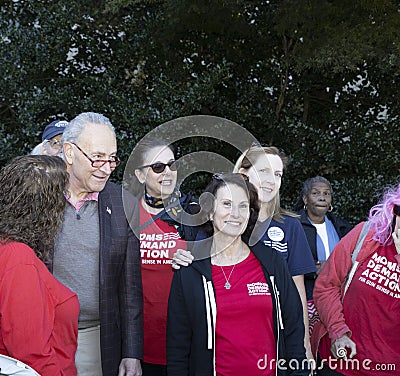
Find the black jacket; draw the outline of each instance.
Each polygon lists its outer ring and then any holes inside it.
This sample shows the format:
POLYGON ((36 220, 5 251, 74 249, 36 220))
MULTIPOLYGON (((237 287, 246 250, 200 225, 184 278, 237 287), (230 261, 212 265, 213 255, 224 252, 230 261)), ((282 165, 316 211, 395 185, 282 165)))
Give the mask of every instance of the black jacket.
MULTIPOLYGON (((143 303, 140 252, 138 239, 131 229, 137 227, 138 219, 138 203, 136 199, 118 185, 107 181, 103 190, 99 193, 98 208, 100 232, 99 277, 99 298, 101 357, 103 374, 109 376, 116 376, 122 358, 132 358, 143 359, 143 303)), ((49 256, 49 267, 52 272, 53 252, 49 256)))
MULTIPOLYGON (((175 272, 171 287, 168 309, 167 338, 167 371, 169 376, 184 376, 195 375, 210 376, 214 375, 214 349, 208 346, 214 342, 208 335, 209 324, 213 327, 212 337, 215 335, 215 323, 212 316, 207 315, 206 301, 205 296, 215 296, 211 273, 211 262, 210 257, 193 262, 189 267, 182 268, 175 272)), ((277 375, 294 375, 298 376, 309 375, 309 371, 301 369, 305 357, 303 315, 301 302, 296 288, 284 262, 272 249, 256 244, 251 250, 261 263, 269 288, 272 293, 274 330, 277 343, 278 359, 297 359, 300 369, 291 371, 277 370, 277 375)), ((211 306, 215 302, 207 298, 211 306)), ((209 255, 209 244, 207 246, 209 255)), ((191 253, 196 254, 195 250, 191 253)))
MULTIPOLYGON (((305 233, 313 256, 316 263, 318 261, 317 250, 317 231, 315 227, 308 219, 307 213, 302 208, 298 213, 300 216, 300 221, 303 227, 305 233)), ((340 239, 346 235, 353 227, 350 223, 343 219, 335 215, 330 212, 329 211, 326 215, 333 225, 340 239)), ((305 283, 307 296, 307 300, 312 299, 312 293, 316 277, 316 273, 305 274, 305 283)))

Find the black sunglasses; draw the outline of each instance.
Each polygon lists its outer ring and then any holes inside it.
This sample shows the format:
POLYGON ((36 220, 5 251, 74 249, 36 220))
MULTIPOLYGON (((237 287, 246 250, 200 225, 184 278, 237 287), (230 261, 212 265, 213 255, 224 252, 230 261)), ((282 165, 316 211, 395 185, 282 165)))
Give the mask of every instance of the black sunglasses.
POLYGON ((163 172, 165 169, 167 165, 171 171, 176 171, 177 169, 177 165, 175 160, 172 160, 167 163, 157 162, 149 165, 145 165, 138 168, 143 168, 150 167, 153 171, 155 173, 159 174, 163 172))

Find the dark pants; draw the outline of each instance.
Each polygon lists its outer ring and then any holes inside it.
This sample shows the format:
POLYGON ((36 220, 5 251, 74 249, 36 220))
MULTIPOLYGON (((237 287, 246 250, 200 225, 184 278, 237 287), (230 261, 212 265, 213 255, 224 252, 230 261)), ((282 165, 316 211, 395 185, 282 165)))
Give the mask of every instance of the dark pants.
POLYGON ((146 363, 142 362, 141 364, 142 368, 142 375, 145 376, 167 376, 167 370, 166 366, 162 365, 146 363))

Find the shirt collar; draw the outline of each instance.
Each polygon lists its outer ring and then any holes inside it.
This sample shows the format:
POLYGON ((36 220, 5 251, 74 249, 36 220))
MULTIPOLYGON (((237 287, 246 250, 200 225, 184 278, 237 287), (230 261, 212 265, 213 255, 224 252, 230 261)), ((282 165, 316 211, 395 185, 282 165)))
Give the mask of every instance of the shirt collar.
POLYGON ((99 192, 89 192, 87 196, 82 199, 80 199, 75 205, 72 201, 69 196, 65 194, 66 200, 77 210, 75 211, 79 211, 81 207, 86 203, 84 202, 93 201, 99 202, 98 201, 99 192))

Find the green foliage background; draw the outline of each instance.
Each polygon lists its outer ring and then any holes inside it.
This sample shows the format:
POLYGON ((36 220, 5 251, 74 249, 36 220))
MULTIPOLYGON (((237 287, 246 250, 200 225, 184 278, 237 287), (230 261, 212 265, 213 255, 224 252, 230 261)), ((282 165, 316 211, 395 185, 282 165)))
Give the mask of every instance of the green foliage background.
MULTIPOLYGON (((38 143, 44 126, 56 118, 71 119, 82 111, 98 111, 109 117, 117 129, 121 157, 125 161, 138 140, 155 127, 169 120, 187 115, 206 114, 227 118, 243 126, 261 141, 280 146, 290 155, 291 162, 284 178, 282 197, 283 206, 293 208, 304 179, 321 174, 334 183, 334 211, 354 223, 364 219, 384 187, 399 182, 399 70, 400 22, 399 1, 391 0, 285 0, 255 1, 221 0, 173 1, 117 0, 111 1, 73 0, 16 0, 2 2, 0 10, 0 166, 16 155, 27 153, 38 143)), ((213 150, 221 152, 221 144, 208 140, 186 140, 178 149, 183 153, 198 150, 213 150)), ((186 185, 198 194, 204 185, 204 177, 200 176, 186 185)), ((121 181, 123 165, 113 178, 121 181)), ((228 155, 233 161, 238 155, 228 149, 228 155)))

